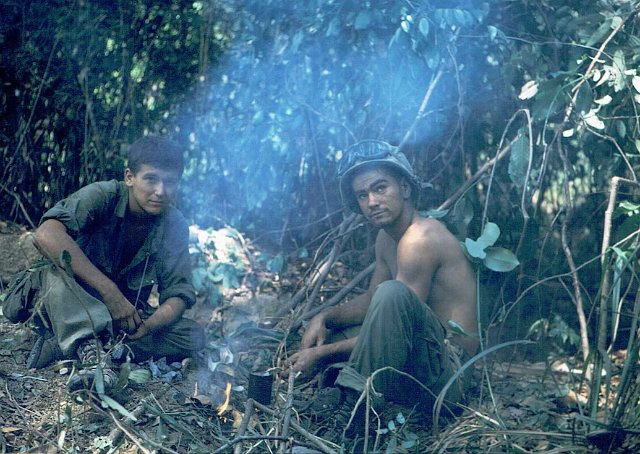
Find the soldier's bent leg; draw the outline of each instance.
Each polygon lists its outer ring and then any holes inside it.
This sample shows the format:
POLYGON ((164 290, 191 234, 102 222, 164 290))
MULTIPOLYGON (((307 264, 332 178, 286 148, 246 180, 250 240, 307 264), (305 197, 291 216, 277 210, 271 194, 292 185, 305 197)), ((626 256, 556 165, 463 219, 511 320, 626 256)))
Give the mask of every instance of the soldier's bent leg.
POLYGON ((198 351, 205 347, 205 336, 203 327, 199 324, 192 320, 187 318, 181 318, 175 323, 164 329, 153 333, 138 340, 126 342, 127 347, 131 349, 134 362, 140 362, 152 358, 158 359, 165 356, 169 362, 178 361, 194 355, 198 351))
POLYGON ((88 293, 73 279, 57 268, 51 267, 43 275, 43 286, 39 295, 46 313, 46 317, 51 324, 51 329, 64 356, 71 357, 75 355, 75 350, 79 342, 85 339, 106 333, 110 335, 112 331, 112 320, 109 312, 104 303, 88 293))
MULTIPOLYGON (((434 398, 455 371, 444 341, 446 333, 440 321, 430 308, 424 303, 404 284, 395 280, 382 282, 376 289, 347 367, 341 371, 336 381, 337 385, 362 391, 366 378, 379 369, 389 367, 409 374, 423 384, 428 390, 422 388, 410 379, 392 371, 378 372, 373 383, 376 390, 383 393, 386 400, 391 400, 403 403, 414 403, 421 401, 428 406, 433 403, 434 398)), ((458 401, 461 397, 460 387, 453 386, 447 396, 448 401, 458 401)))

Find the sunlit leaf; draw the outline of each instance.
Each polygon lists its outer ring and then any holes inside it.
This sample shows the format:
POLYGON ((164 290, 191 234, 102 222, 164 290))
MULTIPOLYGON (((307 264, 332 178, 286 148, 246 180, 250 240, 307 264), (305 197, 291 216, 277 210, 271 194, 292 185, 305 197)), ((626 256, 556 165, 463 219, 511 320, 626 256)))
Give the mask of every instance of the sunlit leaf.
POLYGON ((418 25, 420 31, 422 35, 426 38, 428 37, 429 31, 429 23, 427 19, 425 18, 421 18, 418 25))
POLYGON ((537 94, 538 90, 538 85, 536 81, 532 80, 525 83, 521 88, 520 95, 519 93, 518 98, 522 100, 526 100, 532 98, 537 94))
POLYGON ((501 247, 489 247, 486 251, 486 256, 483 261, 486 267, 497 272, 509 272, 516 268, 519 264, 517 257, 510 251, 501 247))
POLYGON ((486 257, 485 246, 478 242, 469 238, 465 238, 464 245, 468 254, 474 258, 483 259, 486 257))
POLYGON ((500 234, 500 230, 497 224, 491 222, 487 222, 484 227, 483 231, 481 235, 478 239, 478 243, 482 244, 484 248, 494 245, 500 234))
POLYGON ((589 114, 584 120, 586 124, 594 128, 595 129, 601 130, 605 128, 604 122, 594 113, 589 114))

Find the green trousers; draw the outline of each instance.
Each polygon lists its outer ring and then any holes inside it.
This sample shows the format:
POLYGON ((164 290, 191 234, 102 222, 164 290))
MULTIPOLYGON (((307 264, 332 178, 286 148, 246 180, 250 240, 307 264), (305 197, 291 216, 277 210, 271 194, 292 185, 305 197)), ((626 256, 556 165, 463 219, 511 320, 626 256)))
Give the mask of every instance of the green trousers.
MULTIPOLYGON (((383 394, 384 399, 407 405, 419 404, 423 410, 430 410, 438 394, 460 365, 462 358, 457 357, 453 349, 447 345, 445 328, 430 308, 419 300, 415 294, 404 284, 396 280, 389 280, 379 285, 374 292, 370 306, 359 332, 358 339, 348 361, 338 375, 334 384, 362 392, 366 383, 366 379, 380 369, 388 367, 410 375, 422 384, 424 388, 406 376, 391 370, 377 372, 372 382, 375 390, 383 394)), ((464 392, 463 379, 459 379, 449 389, 446 396, 446 403, 455 403, 462 401, 464 392)))
MULTIPOLYGON (((78 344, 85 339, 94 337, 94 333, 106 340, 113 337, 113 328, 111 316, 104 303, 90 294, 74 279, 53 266, 44 271, 39 297, 44 321, 50 325, 46 327, 52 331, 64 356, 73 357, 78 344)), ((191 319, 181 318, 175 323, 138 340, 126 342, 134 356, 133 360, 137 362, 152 358, 166 357, 170 361, 176 361, 192 355, 204 347, 204 329, 191 319)), ((148 311, 141 315, 143 319, 148 317, 152 312, 148 311)))

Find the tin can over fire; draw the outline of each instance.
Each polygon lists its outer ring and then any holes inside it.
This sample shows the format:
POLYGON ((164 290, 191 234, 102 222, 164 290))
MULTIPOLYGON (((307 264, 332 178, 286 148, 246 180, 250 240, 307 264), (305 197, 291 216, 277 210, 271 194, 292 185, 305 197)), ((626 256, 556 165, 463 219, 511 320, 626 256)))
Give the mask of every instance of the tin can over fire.
POLYGON ((272 400, 273 375, 268 372, 253 372, 249 374, 248 393, 248 397, 253 399, 258 402, 265 405, 270 405, 272 400))

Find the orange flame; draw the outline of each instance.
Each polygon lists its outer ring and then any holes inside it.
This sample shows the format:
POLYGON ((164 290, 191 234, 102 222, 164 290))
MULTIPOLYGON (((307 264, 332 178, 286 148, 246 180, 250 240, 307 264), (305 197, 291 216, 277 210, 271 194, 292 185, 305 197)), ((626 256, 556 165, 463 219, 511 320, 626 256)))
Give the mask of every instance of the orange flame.
POLYGON ((218 408, 217 415, 220 416, 225 413, 229 405, 230 396, 231 388, 231 384, 229 381, 226 385, 225 394, 225 400, 223 404, 218 408))

